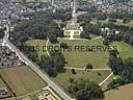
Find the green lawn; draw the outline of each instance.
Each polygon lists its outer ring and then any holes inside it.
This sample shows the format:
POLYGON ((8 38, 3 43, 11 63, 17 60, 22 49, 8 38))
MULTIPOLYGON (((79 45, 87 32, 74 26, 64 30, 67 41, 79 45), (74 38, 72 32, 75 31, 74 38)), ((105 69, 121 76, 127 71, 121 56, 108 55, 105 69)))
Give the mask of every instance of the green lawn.
POLYGON ((120 54, 120 58, 121 56, 124 60, 125 59, 129 57, 133 57, 133 47, 132 47, 126 43, 124 42, 113 42, 112 45, 116 46, 116 47, 118 50, 120 54))
POLYGON ((66 40, 60 39, 60 43, 61 42, 67 43, 70 47, 71 46, 73 50, 69 52, 68 51, 64 51, 63 53, 66 61, 67 62, 66 67, 79 67, 84 68, 87 64, 91 64, 95 67, 93 68, 105 68, 107 67, 106 64, 108 60, 107 57, 108 59, 108 52, 101 51, 100 53, 100 51, 94 52, 86 51, 84 52, 75 50, 75 48, 74 50, 75 46, 93 46, 102 45, 103 47, 102 40, 103 39, 91 40, 75 40, 69 41, 71 40, 66 40))
POLYGON ((38 48, 36 50, 37 52, 39 57, 42 55, 47 55, 46 52, 46 46, 45 48, 46 44, 46 40, 29 40, 25 43, 29 46, 33 46, 38 48))
MULTIPOLYGON (((64 51, 63 53, 66 61, 67 62, 66 67, 78 67, 82 68, 86 66, 87 64, 91 64, 95 67, 93 68, 108 68, 107 64, 108 60, 108 54, 107 50, 105 53, 104 51, 100 52, 85 52, 75 51, 73 50, 69 52, 68 51, 64 51)), ((68 85, 70 84, 69 81, 70 78, 78 79, 82 78, 83 79, 94 81, 97 83, 99 83, 105 79, 111 72, 109 71, 100 71, 101 75, 100 77, 98 74, 98 72, 90 72, 80 71, 76 71, 76 75, 73 75, 71 71, 72 70, 67 69, 65 72, 61 73, 60 73, 54 78, 51 79, 56 82, 58 84, 65 90, 67 90, 68 85)), ((59 42, 62 42, 66 43, 73 48, 73 47, 78 46, 83 46, 81 45, 88 46, 92 46, 103 45, 102 43, 103 39, 101 38, 97 38, 99 39, 87 40, 69 40, 59 39, 59 42)), ((121 57, 125 59, 125 58, 132 57, 133 57, 133 47, 132 47, 127 44, 123 42, 114 42, 113 41, 112 46, 116 46, 119 52, 121 57)), ((31 40, 27 42, 30 45, 36 45, 43 46, 47 43, 46 42, 45 40, 31 40)), ((47 55, 46 52, 40 51, 39 50, 38 55, 41 56, 43 54, 47 55)), ((103 84, 102 88, 105 89, 107 84, 103 84)), ((54 45, 56 44, 53 44, 49 43, 49 46, 54 45)), ((59 45, 59 43, 58 44, 55 45, 59 45)), ((110 80, 112 79, 111 77, 110 80)), ((94 38, 96 38, 95 36, 94 38)))
POLYGON ((79 79, 83 79, 87 80, 94 81, 99 84, 101 82, 112 72, 108 71, 101 71, 99 72, 100 71, 95 72, 80 71, 76 71, 76 74, 72 74, 71 70, 66 70, 65 73, 59 73, 55 78, 51 78, 64 89, 68 89, 67 88, 69 85, 70 84, 69 79, 72 78, 75 80, 79 79), (101 74, 99 77, 98 72, 101 74))

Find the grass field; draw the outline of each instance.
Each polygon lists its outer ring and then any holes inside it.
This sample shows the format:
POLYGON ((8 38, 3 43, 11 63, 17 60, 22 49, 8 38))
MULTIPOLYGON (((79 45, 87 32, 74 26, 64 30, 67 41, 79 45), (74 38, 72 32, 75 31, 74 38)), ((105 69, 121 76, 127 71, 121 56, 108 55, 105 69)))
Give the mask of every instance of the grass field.
POLYGON ((22 67, 18 67, 6 69, 1 69, 0 72, 1 75, 4 79, 13 92, 17 95, 15 96, 19 96, 26 95, 28 93, 33 92, 46 86, 47 84, 43 81, 42 81, 40 77, 35 74, 30 68, 24 66, 22 67))
MULTIPOLYGON (((93 68, 108 68, 107 64, 109 55, 108 56, 108 51, 89 52, 75 51, 73 50, 69 52, 67 51, 63 51, 64 56, 67 63, 65 66, 68 67, 78 68, 83 68, 88 64, 92 64, 93 66, 93 68)), ((69 79, 72 78, 76 80, 81 78, 86 80, 95 81, 97 83, 99 83, 103 81, 111 72, 109 71, 101 71, 95 72, 77 71, 76 69, 76 74, 72 74, 71 70, 69 69, 68 69, 64 71, 66 72, 61 73, 57 73, 59 74, 54 78, 51 79, 54 81, 65 90, 67 90, 68 85, 70 84, 69 79), (102 75, 98 75, 99 72, 102 75)), ((71 40, 59 39, 59 42, 67 43, 67 44, 73 48, 73 47, 78 46, 96 46, 98 45, 103 46, 102 41, 104 40, 101 38, 97 38, 99 39, 85 40, 71 40)), ((133 47, 132 47, 127 44, 123 42, 113 42, 111 45, 116 47, 118 50, 120 54, 120 57, 124 58, 124 59, 129 57, 133 57, 133 47)), ((35 45, 44 46, 46 45, 46 41, 44 40, 32 40, 27 42, 29 46, 30 45, 35 45)), ((40 57, 43 53, 43 55, 47 55, 46 52, 42 51, 39 51, 38 54, 40 57)), ((105 83, 102 87, 103 89, 106 88, 107 83, 105 83)), ((49 46, 54 44, 49 43, 49 46)), ((111 80, 114 76, 111 76, 113 77, 109 79, 111 80)), ((96 38, 96 36, 93 37, 96 38)), ((60 44, 55 44, 58 45, 60 44)), ((108 100, 107 98, 106 100, 108 100)))
MULTIPOLYGON (((87 64, 91 64, 95 67, 93 68, 104 68, 108 67, 106 65, 108 56, 108 52, 103 52, 105 51, 99 52, 94 52, 84 51, 86 52, 79 51, 75 52, 74 48, 76 47, 74 46, 80 46, 78 47, 85 46, 93 46, 102 45, 100 46, 104 45, 102 43, 102 39, 92 40, 67 40, 59 39, 59 42, 63 42, 68 44, 68 45, 72 47, 73 50, 69 52, 65 51, 67 52, 63 52, 65 59, 67 63, 66 66, 69 67, 79 67, 84 68, 87 64)), ((40 58, 41 55, 47 55, 45 50, 44 52, 42 47, 46 45, 46 41, 44 40, 29 40, 31 41, 27 41, 27 44, 30 46, 39 46, 39 50, 37 50, 37 52, 40 58)), ((49 46, 53 45, 49 43, 49 46)))
POLYGON ((67 70, 63 73, 59 73, 55 78, 52 78, 55 82, 61 86, 62 88, 67 89, 67 88, 69 85, 70 84, 69 79, 72 78, 75 80, 79 79, 83 79, 87 80, 94 81, 99 84, 99 83, 105 79, 111 72, 109 71, 101 71, 99 72, 100 71, 93 72, 80 71, 76 71, 76 74, 72 74, 71 70, 67 70), (98 75, 98 72, 101 74, 102 75, 98 75))
POLYGON ((46 52, 45 50, 44 52, 45 48, 44 46, 46 46, 46 40, 30 40, 25 43, 29 46, 33 46, 37 48, 36 50, 38 54, 39 57, 41 57, 41 55, 47 55, 46 52), (44 47, 44 48, 43 49, 43 47, 44 47))
MULTIPOLYGON (((104 41, 100 38, 96 40, 69 40, 59 39, 59 42, 67 43, 68 45, 72 47, 72 51, 68 52, 67 50, 63 52, 66 62, 67 62, 66 67, 78 67, 83 68, 88 64, 92 64, 94 68, 107 68, 108 57, 108 52, 106 51, 105 53, 104 51, 100 52, 90 52, 86 51, 86 52, 79 51, 75 51, 75 46, 95 46, 99 45, 103 46, 102 41, 104 41)), ((124 58, 133 57, 133 47, 130 46, 124 42, 114 42, 113 41, 112 46, 115 46, 118 50, 120 54, 120 57, 124 58)), ((27 42, 28 45, 33 46, 39 46, 39 50, 37 52, 39 56, 43 55, 47 55, 45 50, 44 52, 42 47, 46 45, 46 40, 31 40, 27 42)), ((54 44, 49 43, 49 47, 50 46, 54 44)))
POLYGON ((133 100, 133 84, 129 84, 119 87, 116 89, 111 90, 105 93, 105 99, 103 100, 133 100))
MULTIPOLYGON (((115 23, 114 21, 114 24, 118 25, 131 26, 132 28, 133 24, 133 19, 131 22, 127 23, 123 23, 123 20, 119 19, 117 19, 115 23)), ((105 23, 109 23, 109 21, 107 20, 102 20, 92 19, 91 23, 93 24, 97 24, 99 22, 105 24, 105 23)))
POLYGON ((73 41, 67 40, 60 40, 60 42, 62 42, 66 43, 70 46, 71 46, 73 50, 69 52, 65 51, 67 52, 64 51, 64 53, 63 51, 65 59, 67 63, 66 66, 69 67, 79 67, 84 68, 87 64, 91 64, 95 67, 93 68, 104 68, 108 67, 106 65, 108 56, 108 52, 100 51, 94 52, 84 51, 86 52, 79 51, 75 51, 75 46, 96 46, 98 45, 103 46, 102 41, 102 39, 99 39, 95 40, 71 40, 73 41))
POLYGON ((120 58, 121 56, 124 60, 125 59, 129 57, 133 57, 133 47, 129 45, 124 42, 113 42, 112 44, 114 47, 115 45, 118 50, 120 54, 120 58))

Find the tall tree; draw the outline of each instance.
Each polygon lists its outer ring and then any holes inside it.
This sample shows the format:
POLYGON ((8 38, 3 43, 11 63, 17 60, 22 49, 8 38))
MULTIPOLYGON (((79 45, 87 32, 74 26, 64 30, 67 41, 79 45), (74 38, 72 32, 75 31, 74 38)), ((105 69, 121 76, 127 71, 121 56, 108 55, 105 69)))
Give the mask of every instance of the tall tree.
POLYGON ((77 97, 75 98, 78 100, 103 100, 104 96, 103 92, 100 86, 99 87, 96 83, 80 79, 80 80, 73 81, 69 87, 68 88, 69 92, 73 94, 73 95, 77 97))

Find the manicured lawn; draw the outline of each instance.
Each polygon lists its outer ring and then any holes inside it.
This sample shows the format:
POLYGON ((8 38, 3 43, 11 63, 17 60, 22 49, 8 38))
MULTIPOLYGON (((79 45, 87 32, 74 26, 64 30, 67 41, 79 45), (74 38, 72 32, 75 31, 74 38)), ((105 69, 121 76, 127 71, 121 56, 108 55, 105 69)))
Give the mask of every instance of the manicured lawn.
POLYGON ((124 60, 125 59, 129 57, 133 57, 133 47, 132 47, 126 43, 124 42, 113 42, 112 44, 114 47, 115 45, 118 50, 120 54, 120 58, 121 56, 124 60))
POLYGON ((63 73, 59 73, 55 78, 52 78, 56 83, 60 85, 63 89, 67 89, 67 88, 69 85, 70 84, 69 79, 72 78, 75 80, 79 79, 83 79, 87 80, 94 81, 99 84, 99 83, 105 79, 111 72, 109 71, 101 71, 99 72, 100 71, 95 72, 80 71, 76 71, 76 74, 72 74, 72 71, 71 70, 67 70, 63 73), (101 74, 102 75, 98 75, 98 72, 101 74))
MULTIPOLYGON (((72 47, 72 50, 68 52, 66 49, 63 53, 66 61, 67 62, 66 67, 79 67, 83 68, 88 64, 92 64, 94 68, 105 68, 107 67, 106 63, 107 65, 108 57, 108 52, 106 51, 107 52, 102 51, 92 52, 88 51, 84 50, 86 51, 81 51, 75 50, 75 46, 79 46, 81 49, 81 46, 86 46, 84 47, 91 46, 96 46, 98 45, 103 46, 102 41, 104 41, 100 38, 101 39, 93 40, 69 40, 59 39, 59 42, 63 42, 68 44, 68 45, 72 47)), ((39 50, 37 50, 37 52, 40 58, 41 55, 47 55, 45 50, 44 52, 43 50, 43 46, 46 46, 46 40, 31 40, 27 41, 27 43, 29 46, 36 46, 34 47, 38 46, 39 50)), ((50 43, 49 44, 48 46, 54 45, 50 43)), ((56 45, 58 45, 57 43, 56 45)))
POLYGON ((106 64, 108 60, 108 52, 106 51, 107 52, 101 51, 92 52, 88 51, 82 51, 84 52, 76 50, 75 51, 75 46, 79 46, 81 49, 81 46, 96 46, 98 45, 103 46, 102 41, 102 39, 92 40, 66 40, 60 39, 60 42, 62 42, 66 43, 73 48, 72 49, 70 52, 69 52, 65 50, 63 53, 66 61, 67 62, 66 67, 79 67, 84 68, 87 64, 91 64, 95 67, 93 68, 104 68, 108 66, 106 64))
POLYGON ((8 85, 11 89, 16 95, 17 96, 26 95, 28 93, 33 92, 46 86, 47 84, 43 81, 42 80, 39 76, 36 76, 38 75, 34 73, 30 68, 24 66, 22 67, 17 67, 13 68, 5 69, 0 70, 0 73, 8 85))
MULTIPOLYGON (((93 68, 108 68, 107 64, 109 56, 107 50, 106 52, 102 51, 94 52, 89 52, 75 51, 73 48, 76 46, 96 46, 98 45, 103 46, 102 41, 104 40, 101 38, 97 38, 99 39, 87 40, 69 40, 59 39, 59 42, 67 43, 68 45, 72 47, 72 51, 70 51, 68 52, 67 50, 63 51, 64 56, 66 61, 67 62, 66 67, 78 67, 83 68, 88 64, 92 64, 93 66, 93 68)), ((96 81, 94 82, 99 83, 105 79, 111 72, 109 71, 100 71, 101 75, 100 77, 98 74, 98 72, 90 72, 80 71, 76 71, 76 75, 73 75, 70 69, 65 71, 66 72, 60 73, 54 78, 51 79, 54 81, 65 90, 67 90, 68 85, 70 84, 69 81, 70 78, 79 79, 81 78, 84 79, 92 81, 96 81)), ((125 59, 129 57, 133 57, 133 47, 132 47, 127 44, 123 42, 114 42, 113 41, 112 46, 115 46, 118 50, 120 54, 120 58, 121 57, 125 59)), ((33 45, 45 46, 46 42, 45 40, 32 40, 27 42, 28 44, 33 45)), ((46 52, 40 51, 39 50, 38 55, 41 56, 42 54, 47 55, 46 52)), ((107 83, 103 84, 102 88, 105 89, 107 85, 108 81, 107 83)), ((56 45, 54 44, 49 43, 49 46, 54 45, 56 45)), ((108 80, 110 81, 114 76, 108 80)), ((59 44, 55 44, 57 45, 59 45, 59 44)))
POLYGON ((25 43, 29 46, 33 46, 37 48, 36 50, 38 54, 39 58, 41 55, 47 55, 46 52, 46 46, 45 48, 46 44, 46 40, 30 40, 25 43))

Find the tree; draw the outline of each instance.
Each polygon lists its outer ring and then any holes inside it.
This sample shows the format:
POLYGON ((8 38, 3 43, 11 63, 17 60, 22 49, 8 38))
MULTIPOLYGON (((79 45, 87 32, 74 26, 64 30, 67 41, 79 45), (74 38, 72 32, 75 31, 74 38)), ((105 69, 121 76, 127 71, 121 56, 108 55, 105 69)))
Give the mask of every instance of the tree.
POLYGON ((86 69, 93 69, 93 66, 91 64, 87 64, 86 69))
POLYGON ((109 22, 117 22, 117 20, 115 19, 109 19, 109 22))
POLYGON ((117 77, 117 78, 112 80, 112 81, 109 82, 108 87, 110 89, 115 88, 119 86, 123 85, 127 83, 127 80, 121 77, 117 77))
POLYGON ((49 76, 56 76, 57 74, 56 70, 53 68, 53 66, 52 59, 49 57, 43 55, 42 57, 41 55, 41 59, 39 63, 41 69, 48 73, 49 76))
POLYGON ((130 19, 125 18, 124 20, 123 18, 123 23, 128 23, 132 20, 130 19))
POLYGON ((76 98, 78 100, 102 100, 104 97, 103 91, 102 91, 101 87, 96 84, 96 83, 85 80, 79 79, 81 80, 76 80, 72 82, 70 86, 68 87, 68 91, 73 94, 76 98))
POLYGON ((119 53, 117 49, 113 49, 109 51, 109 55, 112 56, 117 57, 117 56, 119 53))
POLYGON ((75 69, 73 69, 71 70, 72 74, 76 74, 76 73, 75 69))
POLYGON ((50 42, 53 43, 57 43, 58 42, 57 38, 55 34, 50 34, 49 37, 50 42))
POLYGON ((83 31, 80 35, 81 39, 82 38, 90 39, 91 37, 90 38, 90 33, 88 32, 83 31))
POLYGON ((132 75, 133 71, 133 58, 129 58, 124 60, 118 57, 114 56, 110 56, 109 59, 109 63, 108 61, 109 66, 112 70, 115 75, 118 75, 123 78, 127 80, 128 84, 129 83, 133 82, 133 73, 132 75))
POLYGON ((0 31, 0 39, 4 37, 4 32, 1 28, 0 31))
POLYGON ((41 55, 41 60, 39 62, 40 68, 46 72, 47 72, 49 76, 55 77, 58 73, 59 72, 60 72, 64 71, 64 67, 65 61, 64 57, 62 53, 54 52, 56 53, 54 53, 49 57, 43 55, 42 57, 41 55))
POLYGON ((67 49, 68 48, 68 44, 66 43, 61 42, 60 45, 61 48, 67 49))
POLYGON ((51 57, 53 63, 53 67, 59 72, 63 71, 64 69, 65 60, 63 54, 60 52, 55 52, 51 57))
POLYGON ((71 10, 67 9, 66 10, 60 9, 58 10, 54 13, 54 15, 55 19, 60 20, 66 21, 71 19, 72 15, 71 17, 71 10))
POLYGON ((103 41, 103 43, 106 47, 107 46, 110 44, 108 38, 106 36, 103 41))
POLYGON ((55 15, 50 11, 46 11, 44 12, 36 12, 31 15, 31 19, 27 21, 22 21, 22 22, 17 24, 14 29, 14 30, 11 34, 12 41, 17 44, 25 43, 29 38, 38 39, 47 39, 48 36, 49 38, 52 43, 56 43, 57 41, 57 37, 59 37, 63 36, 63 32, 62 27, 59 27, 57 23, 56 23, 54 19, 55 15))

